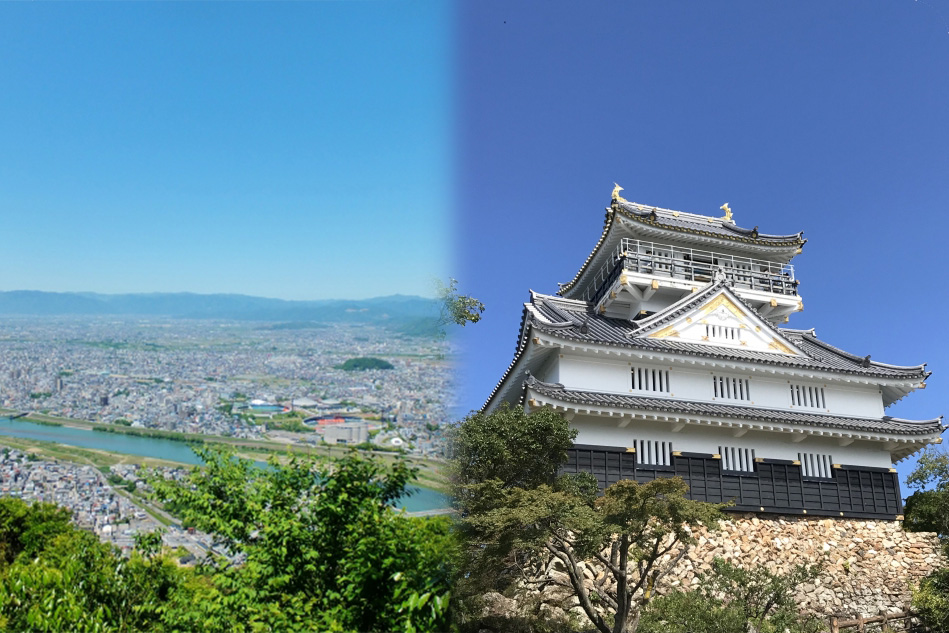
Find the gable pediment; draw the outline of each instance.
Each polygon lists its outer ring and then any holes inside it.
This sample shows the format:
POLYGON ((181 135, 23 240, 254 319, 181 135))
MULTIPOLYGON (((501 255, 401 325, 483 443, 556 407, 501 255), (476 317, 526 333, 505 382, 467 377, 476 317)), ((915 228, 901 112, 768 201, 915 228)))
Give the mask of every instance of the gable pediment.
POLYGON ((654 315, 653 323, 644 327, 636 336, 647 338, 679 340, 685 342, 725 348, 749 350, 793 356, 805 356, 799 349, 727 289, 723 287, 719 292, 690 306, 682 306, 672 318, 665 318, 660 314, 654 315))

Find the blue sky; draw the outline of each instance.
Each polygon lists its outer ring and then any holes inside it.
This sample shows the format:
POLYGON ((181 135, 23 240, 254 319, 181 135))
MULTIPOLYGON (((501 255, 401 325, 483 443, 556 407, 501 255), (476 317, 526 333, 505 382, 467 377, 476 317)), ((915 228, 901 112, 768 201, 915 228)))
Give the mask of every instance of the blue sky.
POLYGON ((448 273, 451 175, 451 5, 438 2, 323 2, 315 3, 11 3, 0 5, 0 227, 5 243, 0 289, 118 292, 184 291, 231 292, 292 299, 357 298, 395 293, 432 294, 432 279, 448 273))
POLYGON ((573 276, 598 237, 614 180, 632 201, 716 216, 727 200, 739 224, 774 233, 804 232, 809 242, 795 261, 806 308, 789 325, 816 328, 820 337, 849 351, 894 364, 928 362, 934 374, 929 387, 889 409, 892 415, 922 419, 949 412, 945 244, 949 223, 949 1, 888 0, 817 2, 526 2, 474 0, 462 2, 173 3, 0 4, 0 221, 5 253, 0 289, 231 292, 296 299, 431 293, 431 278, 457 276, 464 290, 487 303, 486 318, 457 337, 465 352, 460 410, 479 407, 510 361, 523 302, 530 288, 549 293, 573 276))
POLYGON ((729 202, 738 224, 774 234, 803 231, 809 242, 795 262, 805 309, 788 326, 817 329, 818 336, 848 351, 893 364, 928 363, 934 374, 926 390, 919 391, 887 410, 897 417, 930 418, 949 412, 949 349, 947 339, 946 243, 949 221, 949 4, 943 0, 800 2, 548 2, 543 5, 484 0, 465 4, 459 14, 458 118, 458 275, 466 290, 488 305, 484 320, 458 336, 465 353, 460 409, 479 408, 511 360, 522 308, 530 289, 552 294, 575 274, 599 237, 614 180, 624 186, 627 200, 717 217, 721 204, 729 202))

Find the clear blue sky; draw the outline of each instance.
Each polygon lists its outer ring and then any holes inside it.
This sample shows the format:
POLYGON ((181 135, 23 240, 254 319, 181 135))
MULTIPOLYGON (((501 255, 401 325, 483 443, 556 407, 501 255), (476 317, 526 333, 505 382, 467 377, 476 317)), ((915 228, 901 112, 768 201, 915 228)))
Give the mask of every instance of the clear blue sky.
POLYGON ((4 243, 0 290, 33 289, 57 291, 140 292, 163 291, 232 292, 292 299, 357 298, 395 293, 432 294, 432 278, 447 276, 450 247, 446 240, 451 223, 452 7, 445 2, 228 3, 7 3, 0 5, 0 228, 4 243))
POLYGON ((930 363, 930 386, 888 409, 889 415, 927 419, 949 412, 949 346, 946 242, 949 226, 949 2, 904 0, 780 2, 546 2, 541 4, 480 0, 466 3, 459 14, 458 243, 462 258, 457 272, 466 290, 488 305, 484 320, 458 337, 466 353, 460 403, 462 411, 479 407, 511 361, 523 303, 530 289, 550 293, 572 278, 598 239, 614 180, 620 183, 628 200, 690 212, 720 215, 719 206, 728 201, 739 225, 772 233, 804 232, 809 241, 796 261, 805 310, 791 318, 790 327, 816 327, 819 337, 851 352, 894 364, 930 363))
POLYGON ((805 308, 789 325, 816 328, 821 337, 849 351, 893 364, 928 362, 935 373, 928 388, 889 409, 892 415, 922 419, 949 412, 949 358, 945 244, 949 223, 949 0, 889 0, 817 2, 525 2, 470 0, 462 2, 182 3, 0 4, 0 225, 5 245, 0 289, 232 292, 297 299, 429 293, 431 277, 452 275, 488 306, 484 320, 458 337, 465 351, 460 409, 478 408, 511 360, 521 309, 530 288, 551 293, 573 276, 598 237, 613 181, 623 184, 628 200, 712 215, 727 200, 739 224, 779 234, 803 230, 810 241, 796 261, 805 308))

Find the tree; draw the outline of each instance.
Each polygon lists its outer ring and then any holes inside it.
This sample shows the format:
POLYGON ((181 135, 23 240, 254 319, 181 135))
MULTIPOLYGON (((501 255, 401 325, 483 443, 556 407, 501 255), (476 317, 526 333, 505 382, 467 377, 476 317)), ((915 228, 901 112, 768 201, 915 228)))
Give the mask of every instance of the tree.
POLYGON ((568 449, 572 447, 577 431, 571 430, 563 417, 550 409, 544 408, 528 413, 522 408, 504 404, 491 413, 472 412, 451 433, 452 480, 454 497, 462 512, 471 511, 481 495, 490 489, 515 487, 530 488, 545 484, 552 485, 556 479, 559 468, 566 461, 568 449))
POLYGON ((166 557, 160 555, 152 537, 146 536, 141 541, 151 543, 146 552, 136 551, 127 559, 111 545, 101 543, 95 535, 78 529, 69 522, 69 513, 65 509, 42 503, 28 505, 19 499, 1 499, 0 504, 0 538, 3 544, 3 560, 0 564, 0 629, 7 631, 152 632, 167 631, 164 618, 169 597, 194 574, 191 570, 181 569, 166 557))
POLYGON ((460 525, 467 542, 465 564, 466 582, 484 587, 493 582, 496 590, 519 582, 545 591, 555 586, 574 595, 591 623, 602 633, 624 633, 636 631, 643 608, 652 598, 657 587, 695 541, 692 529, 702 524, 711 530, 719 524, 721 506, 686 499, 687 485, 679 478, 658 479, 645 484, 626 480, 609 486, 598 499, 595 480, 589 475, 555 476, 575 435, 561 416, 545 409, 528 414, 519 409, 502 407, 493 414, 474 414, 464 420, 454 436, 455 494, 463 514, 460 525), (590 581, 583 572, 588 565, 597 565, 606 571, 590 581))
POLYGON ((415 519, 396 512, 390 505, 404 494, 416 471, 400 459, 390 466, 352 452, 341 458, 321 461, 292 454, 284 465, 273 459, 265 470, 220 449, 196 449, 207 467, 193 470, 187 483, 155 478, 153 484, 163 498, 172 502, 186 520, 215 537, 215 549, 228 555, 215 560, 209 582, 190 586, 191 597, 181 598, 191 605, 188 624, 204 630, 301 631, 419 631, 447 629, 449 585, 450 522, 442 518, 415 519))
POLYGON ((450 277, 447 285, 436 280, 436 294, 441 304, 441 315, 439 321, 440 325, 454 324, 464 326, 468 323, 477 323, 485 309, 484 303, 467 295, 462 295, 457 292, 458 281, 450 277))
POLYGON ((815 633, 823 629, 823 623, 816 618, 799 614, 792 594, 798 585, 818 577, 822 565, 799 564, 786 574, 775 573, 760 564, 748 569, 735 565, 720 558, 713 560, 711 573, 698 576, 698 588, 690 592, 674 592, 656 599, 647 609, 642 622, 643 633, 780 633, 815 633))
POLYGON ((912 605, 914 610, 918 615, 923 623, 933 631, 949 631, 949 568, 943 568, 937 570, 922 580, 919 587, 913 594, 912 605))
MULTIPOLYGON (((908 486, 916 490, 906 501, 904 527, 909 531, 936 531, 945 548, 949 552, 949 453, 929 447, 920 457, 916 468, 907 479, 908 486)), ((919 589, 914 594, 912 603, 924 624, 936 631, 949 630, 949 568, 945 567, 935 571, 921 581, 919 589)))
POLYGON ((944 544, 949 544, 949 453, 929 447, 921 454, 916 468, 907 479, 907 485, 916 491, 906 499, 905 512, 904 528, 910 531, 927 531, 936 532, 944 544))

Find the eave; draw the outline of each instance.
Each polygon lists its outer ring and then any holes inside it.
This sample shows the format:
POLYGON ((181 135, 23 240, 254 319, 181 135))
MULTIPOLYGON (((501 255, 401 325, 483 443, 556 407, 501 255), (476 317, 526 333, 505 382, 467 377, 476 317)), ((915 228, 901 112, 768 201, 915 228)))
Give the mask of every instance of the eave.
POLYGON ((533 330, 531 340, 535 346, 592 355, 602 358, 609 358, 641 360, 685 367, 720 369, 755 374, 802 378, 832 382, 908 389, 907 393, 919 387, 921 377, 905 378, 871 376, 840 370, 834 370, 805 365, 779 364, 777 360, 771 363, 729 359, 725 348, 712 348, 705 354, 694 352, 676 352, 658 351, 639 348, 632 341, 629 345, 600 344, 578 341, 565 335, 558 335, 539 328, 533 330))
MULTIPOLYGON (((584 402, 585 392, 573 392, 555 389, 561 385, 547 385, 530 378, 523 386, 523 402, 530 408, 547 407, 563 413, 569 420, 578 415, 594 416, 616 420, 618 428, 625 428, 635 419, 670 424, 670 432, 677 433, 689 426, 717 427, 730 430, 737 436, 753 431, 783 434, 796 443, 811 437, 834 439, 845 445, 857 440, 882 443, 895 463, 910 456, 930 444, 941 443, 941 433, 946 430, 941 417, 933 420, 916 421, 885 418, 877 421, 839 416, 818 416, 838 426, 795 423, 793 416, 784 416, 787 412, 749 407, 718 407, 740 411, 725 415, 703 412, 685 411, 675 407, 687 404, 702 408, 706 403, 685 403, 653 398, 655 406, 641 405, 650 398, 627 398, 640 404, 636 406, 584 402), (864 430, 855 427, 872 422, 904 426, 919 425, 918 433, 900 433, 878 429, 864 430), (775 417, 781 417, 784 421, 775 421, 775 417)), ((623 401, 623 396, 613 396, 615 400, 623 401)))

